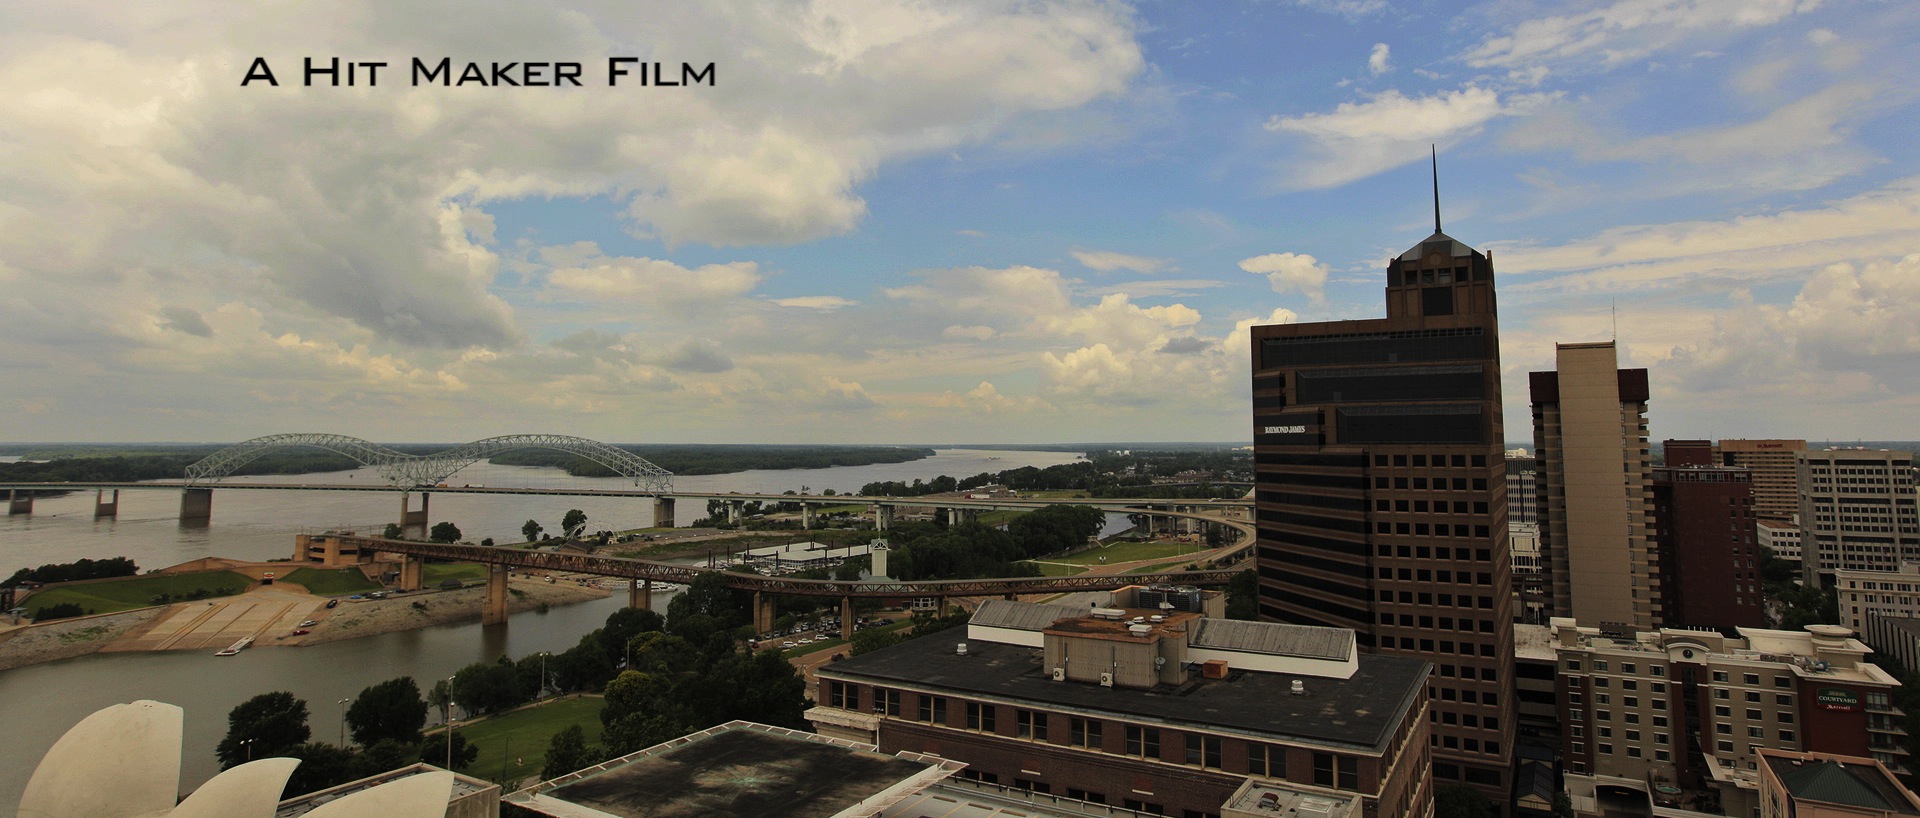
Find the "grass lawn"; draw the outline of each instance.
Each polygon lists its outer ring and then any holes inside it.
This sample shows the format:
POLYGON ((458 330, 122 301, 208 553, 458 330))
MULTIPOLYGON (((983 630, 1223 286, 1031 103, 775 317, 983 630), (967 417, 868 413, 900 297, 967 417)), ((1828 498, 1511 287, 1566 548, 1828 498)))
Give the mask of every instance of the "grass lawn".
POLYGON ((105 613, 152 606, 154 597, 167 593, 176 601, 182 601, 197 590, 206 589, 215 597, 241 593, 254 583, 250 578, 231 571, 217 571, 166 575, 146 575, 114 580, 52 586, 37 592, 27 599, 25 605, 30 613, 37 613, 43 607, 70 602, 95 613, 105 613))
POLYGON ((1166 562, 1143 566, 1131 569, 1124 573, 1130 574, 1144 574, 1179 571, 1186 570, 1186 566, 1192 564, 1192 560, 1178 560, 1170 562, 1166 562))
POLYGON ((320 569, 301 567, 285 575, 282 581, 303 586, 312 594, 327 596, 354 594, 381 589, 380 584, 366 578, 363 572, 356 568, 340 569, 320 569))
POLYGON ((1061 499, 1084 498, 1088 496, 1086 490, 1039 490, 1023 493, 1023 496, 1039 499, 1061 499))
POLYGON ((505 779, 516 779, 539 775, 544 764, 544 755, 551 738, 566 727, 577 724, 581 727, 588 745, 597 744, 603 729, 599 715, 605 704, 604 698, 558 699, 547 704, 457 727, 459 734, 479 747, 479 753, 472 765, 462 768, 460 772, 498 782, 502 780, 503 762, 506 770, 505 779), (516 765, 514 759, 524 760, 524 766, 516 765))
POLYGON ((1013 520, 1030 512, 1022 510, 996 510, 979 513, 975 518, 978 523, 989 527, 1007 524, 1013 520))
POLYGON ((1088 568, 1077 565, 1064 565, 1053 562, 1041 562, 1027 561, 1040 571, 1043 576, 1051 577, 1068 576, 1084 573, 1088 568))
POLYGON ((1111 545, 1091 549, 1068 556, 1048 558, 1052 561, 1085 565, 1101 564, 1101 557, 1105 557, 1108 564, 1176 556, 1204 550, 1204 545, 1192 543, 1122 542, 1111 545))
POLYGON ((455 579, 463 581, 481 580, 486 578, 486 566, 478 563, 428 563, 423 568, 423 583, 430 587, 435 586, 447 579, 455 579))

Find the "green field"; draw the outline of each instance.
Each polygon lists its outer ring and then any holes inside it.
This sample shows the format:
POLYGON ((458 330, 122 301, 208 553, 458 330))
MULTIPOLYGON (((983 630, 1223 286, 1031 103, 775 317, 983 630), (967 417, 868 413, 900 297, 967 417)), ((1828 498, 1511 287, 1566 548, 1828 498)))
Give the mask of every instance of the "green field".
POLYGON ((1089 569, 1079 565, 1065 565, 1054 562, 1047 562, 1027 561, 1038 569, 1043 576, 1051 577, 1070 576, 1083 573, 1089 569))
POLYGON ((1203 545, 1191 543, 1121 542, 1107 546, 1094 548, 1063 557, 1051 558, 1050 561, 1084 565, 1102 564, 1101 557, 1107 558, 1104 564, 1111 564, 1191 554, 1204 549, 1203 545))
POLYGON ((363 572, 356 568, 338 569, 319 569, 303 567, 290 572, 281 579, 285 582, 300 585, 313 594, 325 596, 346 595, 381 589, 380 584, 366 578, 363 572))
POLYGON ((1022 510, 995 510, 980 513, 973 519, 980 524, 990 527, 1004 525, 1030 512, 1022 510))
POLYGON ((423 582, 431 588, 448 579, 456 579, 463 582, 486 579, 486 565, 475 563, 428 563, 423 568, 423 582))
POLYGON ((557 699, 549 703, 457 727, 459 735, 478 746, 480 751, 474 763, 459 771, 496 782, 538 776, 543 766, 546 749, 553 736, 570 725, 578 724, 582 729, 587 745, 593 745, 599 741, 603 729, 599 715, 605 704, 604 698, 557 699))
POLYGON ((209 590, 213 596, 225 596, 243 592, 253 584, 253 579, 231 571, 218 571, 165 575, 147 575, 113 580, 51 586, 35 593, 26 600, 25 606, 32 615, 44 607, 64 603, 72 603, 95 613, 106 613, 151 606, 155 597, 162 594, 170 594, 175 601, 183 601, 196 590, 209 590))
POLYGON ((1145 574, 1167 572, 1186 570, 1186 566, 1193 564, 1187 560, 1177 560, 1175 561, 1158 563, 1134 568, 1124 572, 1128 574, 1145 574))

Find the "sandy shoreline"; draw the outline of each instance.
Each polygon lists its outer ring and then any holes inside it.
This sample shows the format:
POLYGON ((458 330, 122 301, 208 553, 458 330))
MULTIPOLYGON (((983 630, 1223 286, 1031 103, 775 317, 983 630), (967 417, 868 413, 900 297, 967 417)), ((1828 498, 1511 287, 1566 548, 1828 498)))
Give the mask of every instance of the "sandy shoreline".
MULTIPOLYGON (((381 600, 345 601, 319 618, 309 635, 261 642, 277 646, 316 644, 436 625, 479 621, 485 588, 477 586, 458 590, 412 593, 381 600)), ((606 598, 612 593, 602 588, 564 583, 553 583, 516 577, 509 584, 509 610, 515 613, 536 609, 543 604, 551 606, 573 604, 606 598)))
POLYGON ((0 671, 41 663, 76 657, 98 652, 129 631, 163 613, 167 608, 155 607, 104 615, 66 619, 13 631, 11 636, 0 642, 0 671))

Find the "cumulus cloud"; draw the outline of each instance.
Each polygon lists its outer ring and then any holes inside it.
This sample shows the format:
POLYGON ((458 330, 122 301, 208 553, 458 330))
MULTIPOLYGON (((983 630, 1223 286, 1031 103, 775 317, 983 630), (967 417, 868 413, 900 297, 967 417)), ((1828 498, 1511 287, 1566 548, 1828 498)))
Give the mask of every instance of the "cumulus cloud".
POLYGON ((1325 287, 1329 271, 1327 266, 1310 255, 1290 253, 1272 253, 1245 259, 1239 262, 1239 267, 1247 272, 1266 276, 1274 293, 1298 292, 1304 294, 1315 305, 1325 302, 1325 287))
POLYGON ((804 296, 771 300, 780 306, 829 311, 857 304, 858 302, 838 296, 804 296))
POLYGON ((204 338, 211 337, 213 331, 197 310, 181 306, 168 306, 161 309, 161 314, 165 321, 164 326, 168 329, 204 338))
POLYGON ((1391 70, 1390 59, 1390 46, 1385 43, 1376 43, 1372 48, 1367 61, 1369 72, 1376 77, 1391 70))
POLYGON ((1264 126, 1268 132, 1296 134, 1308 139, 1308 149, 1290 162, 1284 173, 1286 185, 1305 188, 1335 187, 1423 158, 1429 144, 1449 145, 1477 133, 1498 117, 1522 115, 1546 98, 1538 95, 1501 96, 1497 90, 1470 85, 1460 90, 1413 98, 1392 89, 1372 96, 1367 101, 1342 103, 1333 112, 1271 117, 1264 126))
POLYGON ((732 299, 750 292, 762 278, 754 261, 712 264, 690 269, 669 261, 636 257, 604 257, 586 262, 580 266, 555 269, 549 275, 549 283, 563 295, 604 301, 613 300, 668 305, 688 305, 732 299))
POLYGON ((1088 250, 1071 250, 1071 255, 1083 265, 1091 269, 1103 272, 1108 272, 1119 269, 1125 269, 1148 274, 1156 273, 1168 268, 1172 260, 1167 259, 1153 258, 1110 251, 1088 250))
POLYGON ((1489 37, 1461 56, 1464 61, 1475 68, 1510 68, 1538 64, 1583 64, 1609 68, 1637 60, 1705 33, 1767 26, 1820 7, 1820 0, 1618 0, 1612 3, 1579 13, 1541 17, 1520 21, 1504 33, 1489 37))
POLYGON ((709 340, 689 338, 683 341, 668 352, 662 363, 667 369, 680 372, 709 373, 725 372, 734 368, 734 362, 717 344, 709 340))

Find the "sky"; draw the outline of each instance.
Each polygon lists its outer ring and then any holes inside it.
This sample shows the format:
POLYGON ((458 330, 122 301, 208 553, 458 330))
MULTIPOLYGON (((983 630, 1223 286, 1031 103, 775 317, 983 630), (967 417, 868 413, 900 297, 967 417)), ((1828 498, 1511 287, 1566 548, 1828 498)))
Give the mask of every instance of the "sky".
POLYGON ((1920 50, 1920 5, 1906 0, 1620 0, 1462 3, 1319 0, 1188 2, 813 0, 582 3, 182 2, 92 2, 0 4, 0 441, 235 441, 278 432, 335 432, 383 442, 457 442, 506 433, 563 433, 613 442, 937 443, 1250 440, 1249 326, 1382 316, 1385 262, 1433 232, 1431 150, 1436 150, 1445 232, 1495 257, 1509 443, 1530 445, 1525 373, 1552 367, 1555 343, 1618 339, 1623 365, 1650 369, 1652 437, 1920 438, 1920 50), (410 61, 581 63, 581 87, 412 84, 410 61), (713 82, 667 88, 609 76, 609 57, 713 69, 713 82), (302 59, 388 62, 353 87, 303 84, 302 59), (243 84, 260 58, 276 77, 243 84))

